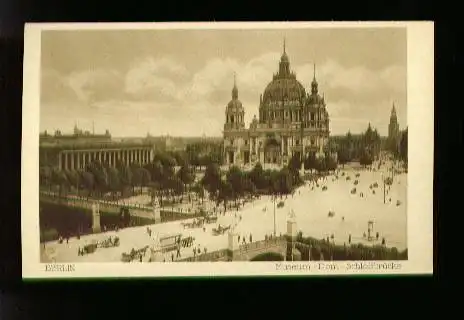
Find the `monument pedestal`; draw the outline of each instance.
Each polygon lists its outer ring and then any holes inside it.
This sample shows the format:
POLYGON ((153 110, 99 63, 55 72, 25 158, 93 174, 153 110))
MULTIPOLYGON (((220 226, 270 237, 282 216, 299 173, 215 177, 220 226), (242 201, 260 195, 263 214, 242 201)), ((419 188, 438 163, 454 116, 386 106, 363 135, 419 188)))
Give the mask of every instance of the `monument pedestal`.
POLYGON ((228 246, 229 256, 230 260, 233 260, 233 252, 239 249, 238 234, 237 235, 234 231, 228 233, 228 246))
POLYGON ((153 212, 155 223, 159 223, 161 222, 161 218, 160 209, 154 208, 153 208, 153 212))
POLYGON ((291 210, 290 215, 287 221, 287 255, 286 260, 293 261, 294 253, 295 247, 294 249, 294 244, 297 238, 297 229, 296 218, 295 214, 293 210, 291 210))
POLYGON ((92 215, 93 219, 92 228, 93 233, 97 233, 101 232, 100 219, 99 204, 97 203, 93 203, 92 206, 92 215))

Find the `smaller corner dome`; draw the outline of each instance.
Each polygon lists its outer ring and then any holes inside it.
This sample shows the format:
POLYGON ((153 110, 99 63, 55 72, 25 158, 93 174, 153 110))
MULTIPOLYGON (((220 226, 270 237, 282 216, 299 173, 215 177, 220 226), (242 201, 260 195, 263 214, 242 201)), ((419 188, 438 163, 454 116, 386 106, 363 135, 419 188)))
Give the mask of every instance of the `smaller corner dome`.
POLYGON ((228 103, 227 108, 229 110, 234 109, 236 111, 242 110, 243 109, 242 102, 240 100, 236 99, 233 99, 228 103))

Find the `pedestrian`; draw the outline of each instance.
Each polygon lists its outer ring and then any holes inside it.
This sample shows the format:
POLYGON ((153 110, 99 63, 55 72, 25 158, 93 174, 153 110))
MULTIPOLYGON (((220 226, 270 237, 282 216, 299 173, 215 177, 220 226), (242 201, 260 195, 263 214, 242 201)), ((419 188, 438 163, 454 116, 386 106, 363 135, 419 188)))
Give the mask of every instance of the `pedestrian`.
POLYGON ((241 239, 240 235, 238 235, 238 241, 240 244, 240 239, 241 239))
POLYGON ((196 256, 196 248, 193 248, 193 252, 195 258, 196 256))
POLYGON ((142 262, 142 255, 139 256, 139 261, 142 262))
POLYGON ((386 244, 385 238, 383 236, 382 241, 382 246, 385 246, 386 244))
POLYGON ((349 236, 348 241, 350 245, 351 243, 351 234, 349 234, 349 236))
POLYGON ((172 263, 174 260, 174 254, 172 252, 171 255, 172 263))
POLYGON ((250 238, 249 236, 250 242, 251 244, 252 242, 252 234, 250 232, 250 238))
POLYGON ((176 258, 177 258, 181 257, 180 248, 179 246, 177 249, 177 253, 176 258))
POLYGON ((376 232, 376 238, 378 242, 379 239, 379 232, 376 232))

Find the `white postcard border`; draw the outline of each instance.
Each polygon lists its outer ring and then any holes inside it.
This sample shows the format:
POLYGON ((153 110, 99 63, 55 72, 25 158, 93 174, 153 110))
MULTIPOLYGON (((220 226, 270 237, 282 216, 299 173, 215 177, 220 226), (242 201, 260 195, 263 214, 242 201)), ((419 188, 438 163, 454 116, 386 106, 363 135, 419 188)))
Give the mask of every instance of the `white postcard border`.
POLYGON ((22 207, 21 211, 22 243, 22 264, 23 278, 64 278, 139 277, 220 276, 264 276, 374 274, 429 274, 433 272, 433 171, 434 109, 434 22, 324 22, 310 23, 306 22, 294 23, 273 22, 269 23, 112 23, 105 24, 95 23, 26 24, 25 30, 23 88, 22 179, 22 207), (41 30, 106 29, 116 30, 131 29, 241 29, 330 28, 364 28, 407 27, 407 68, 409 160, 408 183, 408 261, 346 262, 246 262, 148 263, 144 264, 106 263, 90 263, 58 264, 58 267, 40 263, 39 200, 38 184, 39 160, 40 78, 41 30))

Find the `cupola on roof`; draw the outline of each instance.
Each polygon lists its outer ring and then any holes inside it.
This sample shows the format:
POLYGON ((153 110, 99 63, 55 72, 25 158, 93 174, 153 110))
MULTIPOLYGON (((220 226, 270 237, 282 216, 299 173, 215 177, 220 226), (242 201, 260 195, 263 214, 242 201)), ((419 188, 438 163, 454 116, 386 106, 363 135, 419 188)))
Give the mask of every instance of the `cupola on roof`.
POLYGON ((241 102, 238 98, 238 89, 236 83, 236 76, 234 72, 234 85, 232 91, 232 100, 228 103, 227 108, 227 110, 228 112, 233 111, 233 112, 242 111, 243 107, 241 102))
POLYGON ((279 70, 277 74, 274 74, 273 79, 267 86, 264 92, 263 97, 263 103, 267 104, 274 102, 281 102, 285 100, 300 100, 304 99, 306 95, 305 90, 302 84, 296 79, 296 75, 290 71, 290 64, 288 56, 286 50, 285 40, 284 39, 283 53, 280 60, 279 65, 279 70))

